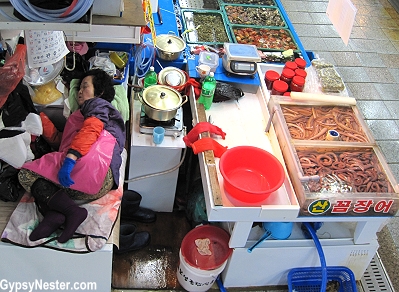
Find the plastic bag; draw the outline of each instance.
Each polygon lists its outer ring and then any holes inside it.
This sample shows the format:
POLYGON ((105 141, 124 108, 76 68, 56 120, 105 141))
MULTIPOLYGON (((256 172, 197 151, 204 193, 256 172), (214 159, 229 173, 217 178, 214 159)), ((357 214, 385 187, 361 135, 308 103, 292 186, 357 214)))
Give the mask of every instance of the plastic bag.
POLYGON ((39 86, 34 89, 34 93, 35 93, 32 99, 33 102, 41 105, 45 105, 50 104, 61 98, 62 94, 61 92, 56 89, 56 85, 54 81, 50 81, 50 82, 43 85, 39 86))
POLYGON ((89 60, 90 65, 89 69, 92 69, 99 68, 103 70, 109 74, 112 78, 116 73, 116 67, 109 57, 109 53, 100 53, 97 51, 95 56, 91 57, 89 60))
POLYGON ((239 88, 230 84, 222 82, 217 81, 216 89, 215 90, 213 102, 220 102, 230 100, 237 100, 243 96, 245 96, 244 95, 243 91, 239 88))
MULTIPOLYGON (((90 148, 89 152, 80 158, 77 162, 71 174, 72 179, 76 182, 69 188, 89 194, 97 194, 102 186, 110 165, 116 141, 115 137, 111 135, 108 131, 103 130, 95 143, 90 148)), ((63 132, 62 141, 58 152, 51 152, 44 155, 40 158, 24 164, 23 168, 28 169, 53 182, 59 184, 57 175, 71 143, 71 142, 83 124, 84 118, 80 111, 75 111, 68 119, 63 132)))
POLYGON ((18 174, 19 170, 9 165, 6 164, 0 168, 0 199, 6 202, 10 201, 14 202, 19 198, 22 188, 22 187, 19 183, 18 178, 18 174))
POLYGON ((323 59, 315 59, 311 62, 317 74, 321 87, 322 92, 327 93, 342 93, 346 88, 344 83, 342 79, 338 73, 335 69, 334 65, 328 62, 323 59))
POLYGON ((26 45, 18 44, 14 53, 10 58, 6 61, 4 66, 0 68, 0 108, 2 107, 7 99, 9 94, 14 90, 20 81, 21 81, 25 74, 25 66, 26 50, 27 52, 26 45))

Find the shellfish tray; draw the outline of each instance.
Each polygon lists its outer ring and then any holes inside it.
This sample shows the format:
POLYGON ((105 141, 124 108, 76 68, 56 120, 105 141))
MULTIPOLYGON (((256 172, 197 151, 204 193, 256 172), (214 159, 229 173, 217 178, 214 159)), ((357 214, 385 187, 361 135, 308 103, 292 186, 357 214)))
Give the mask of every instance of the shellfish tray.
POLYGON ((242 25, 229 25, 230 29, 233 40, 237 43, 244 44, 248 44, 255 45, 259 50, 267 52, 281 52, 286 51, 291 49, 296 52, 300 52, 300 49, 297 42, 293 36, 290 29, 282 27, 268 27, 264 26, 242 25))
POLYGON ((287 28, 287 24, 278 7, 266 6, 240 5, 232 4, 223 4, 221 8, 229 24, 240 25, 249 25, 271 27, 280 27, 287 28))
POLYGON ((244 4, 258 6, 276 6, 276 2, 273 0, 219 0, 220 4, 244 4))
POLYGON ((285 97, 271 96, 267 106, 271 117, 269 123, 273 125, 300 207, 299 216, 394 216, 398 210, 399 204, 399 187, 382 153, 376 144, 371 133, 362 118, 356 106, 348 106, 340 104, 330 104, 311 102, 288 101, 285 97), (334 140, 328 139, 328 130, 323 130, 333 125, 342 138, 334 140))

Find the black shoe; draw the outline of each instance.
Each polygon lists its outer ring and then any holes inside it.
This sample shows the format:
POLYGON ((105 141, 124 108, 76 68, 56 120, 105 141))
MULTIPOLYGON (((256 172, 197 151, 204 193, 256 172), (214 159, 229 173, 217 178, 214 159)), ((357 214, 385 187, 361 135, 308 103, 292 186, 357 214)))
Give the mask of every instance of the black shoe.
POLYGON ((140 222, 145 223, 151 223, 156 221, 156 213, 153 211, 149 209, 141 207, 139 207, 139 208, 136 212, 132 213, 130 213, 122 211, 121 216, 122 219, 126 219, 140 222))
POLYGON ((144 223, 151 223, 156 221, 156 213, 152 210, 139 206, 142 198, 140 194, 134 191, 126 190, 123 194, 121 205, 121 219, 133 220, 144 223))
POLYGON ((114 249, 115 254, 120 254, 132 251, 138 250, 146 246, 150 243, 150 235, 147 231, 136 232, 136 226, 132 224, 121 224, 120 227, 119 245, 119 249, 115 248, 114 249))

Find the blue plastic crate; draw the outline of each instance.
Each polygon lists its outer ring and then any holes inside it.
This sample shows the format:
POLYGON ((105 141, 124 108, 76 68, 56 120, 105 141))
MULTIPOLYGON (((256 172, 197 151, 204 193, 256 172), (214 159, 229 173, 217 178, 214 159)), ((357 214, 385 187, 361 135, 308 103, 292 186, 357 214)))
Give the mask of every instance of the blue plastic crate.
MULTIPOLYGON (((305 267, 303 268, 295 268, 291 270, 288 274, 288 287, 290 292, 320 292, 321 285, 322 281, 322 276, 321 267, 305 267)), ((338 281, 339 287, 338 292, 357 292, 356 281, 353 272, 349 268, 342 266, 327 266, 327 281, 338 281)))

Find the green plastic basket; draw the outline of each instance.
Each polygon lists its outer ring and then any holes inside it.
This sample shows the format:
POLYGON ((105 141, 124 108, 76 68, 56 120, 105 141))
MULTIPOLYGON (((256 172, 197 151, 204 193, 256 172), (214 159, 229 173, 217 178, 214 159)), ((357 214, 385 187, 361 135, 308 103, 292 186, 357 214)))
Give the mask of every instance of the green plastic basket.
POLYGON ((226 21, 222 13, 218 11, 210 10, 203 10, 193 11, 195 10, 182 9, 181 13, 183 24, 184 32, 183 36, 187 44, 196 44, 217 45, 222 46, 225 42, 230 43, 232 42, 232 39, 226 25, 226 21), (223 26, 225 35, 222 37, 215 36, 211 33, 215 25, 215 21, 220 22, 220 25, 223 26), (198 15, 206 17, 214 18, 204 23, 196 23, 194 18, 198 15), (199 38, 198 34, 204 30, 210 30, 209 39, 203 39, 199 38))
POLYGON ((269 27, 284 28, 288 28, 287 24, 279 8, 275 6, 260 6, 248 5, 226 4, 222 4, 221 8, 228 25, 245 25, 259 27, 269 27), (236 9, 240 10, 240 13, 233 21, 229 19, 230 13, 228 12, 229 8, 232 9, 236 8, 236 9), (252 11, 253 15, 256 15, 257 20, 253 19, 245 20, 242 14, 248 11, 252 11), (262 14, 266 11, 275 13, 272 17, 262 16, 262 14), (277 25, 270 23, 277 20, 281 21, 282 25, 277 24, 277 25), (256 21, 260 23, 254 23, 253 21, 256 21), (275 18, 273 19, 269 18, 275 18))
POLYGON ((290 30, 285 28, 277 27, 262 27, 258 26, 238 25, 231 25, 230 28, 233 39, 235 43, 240 43, 256 45, 259 50, 266 52, 282 52, 287 50, 291 48, 295 52, 299 52, 299 47, 292 34, 290 30), (252 32, 256 32, 251 36, 254 38, 258 37, 263 41, 258 44, 256 42, 250 43, 245 39, 240 39, 239 35, 235 31, 238 30, 245 30, 249 32, 248 37, 252 32), (290 46, 284 46, 277 40, 281 40, 281 35, 285 35, 289 40, 290 46), (280 45, 274 46, 271 45, 274 39, 280 45))
POLYGON ((276 2, 273 0, 219 0, 219 3, 222 4, 243 4, 255 6, 276 6, 276 2))

